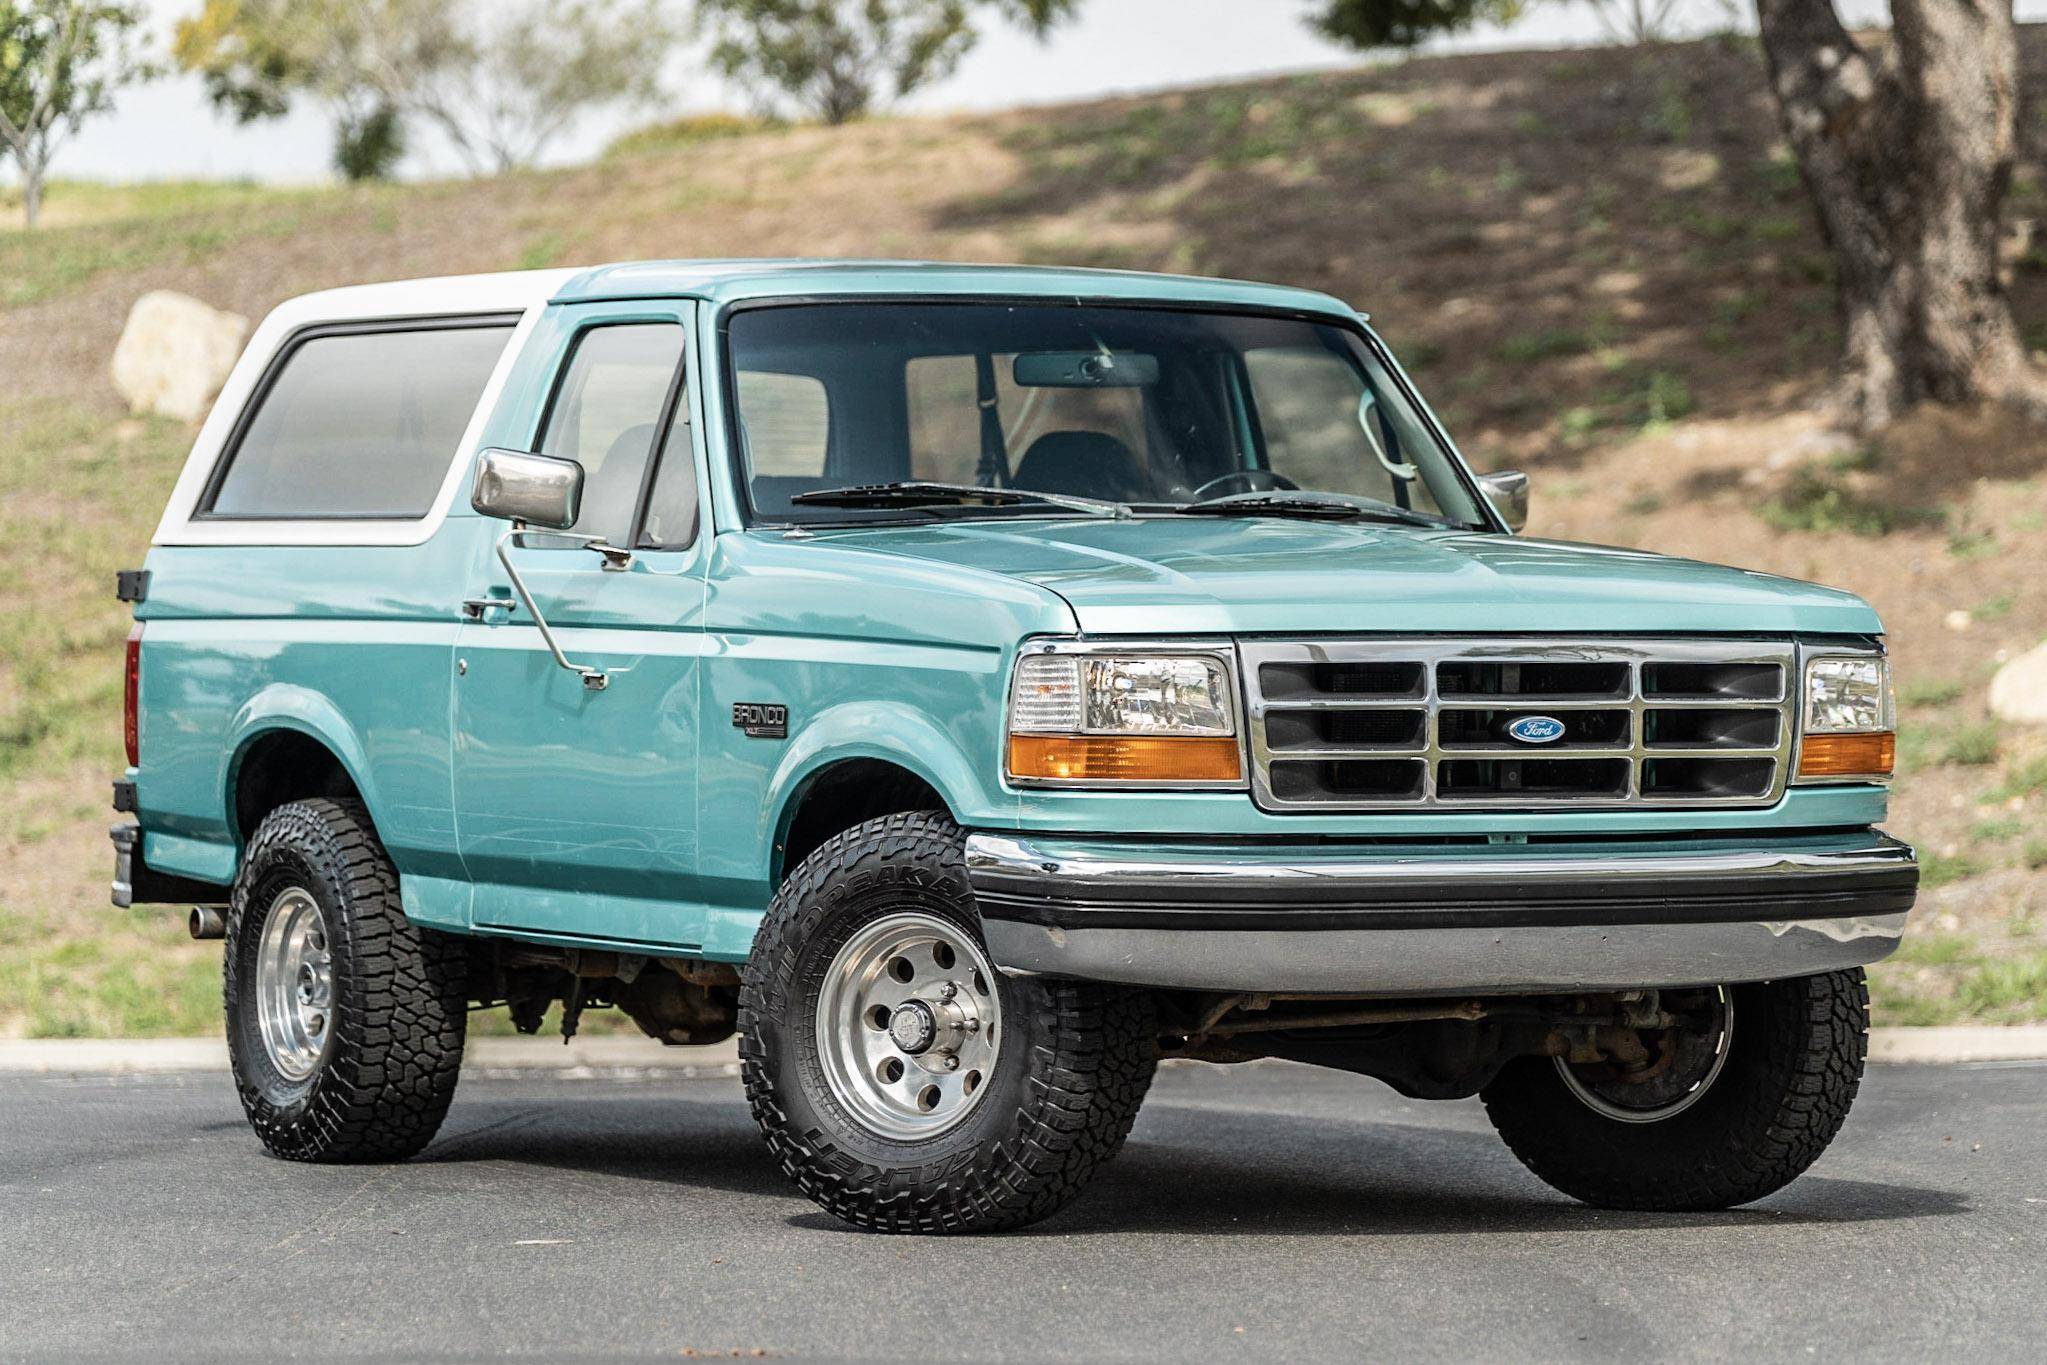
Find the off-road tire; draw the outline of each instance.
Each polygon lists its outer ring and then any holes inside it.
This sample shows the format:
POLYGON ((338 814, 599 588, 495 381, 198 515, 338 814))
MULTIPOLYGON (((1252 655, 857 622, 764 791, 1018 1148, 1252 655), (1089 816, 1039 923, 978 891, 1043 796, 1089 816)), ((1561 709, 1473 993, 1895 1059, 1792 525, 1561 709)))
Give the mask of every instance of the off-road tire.
POLYGON ((466 950, 462 941, 410 923, 401 909, 397 875, 362 805, 352 801, 313 799, 282 805, 260 822, 233 886, 226 931, 224 997, 230 1058, 243 1106, 256 1133, 270 1153, 289 1160, 336 1163, 403 1160, 433 1139, 455 1092, 466 1031, 466 950), (309 1077, 295 1082, 278 1071, 263 1043, 256 1015, 256 953, 268 907, 291 885, 308 891, 322 911, 333 972, 332 1038, 323 1061, 309 1077))
POLYGON ((821 846, 786 880, 759 927, 744 976, 739 1009, 741 1074, 752 1112, 780 1166, 804 1194, 841 1220, 869 1230, 902 1233, 984 1232, 1013 1228, 1044 1218, 1068 1202, 1126 1139, 1157 1065, 1152 1001, 1143 992, 1086 982, 998 976, 1002 1055, 980 1102, 957 1127, 927 1140, 895 1141, 864 1127, 834 1098, 820 1068, 816 1018, 821 982, 838 949, 858 928, 882 914, 910 907, 963 927, 979 943, 981 927, 962 859, 963 833, 940 812, 890 815, 852 828, 821 846))
POLYGON ((1730 988, 1733 1026, 1724 1069, 1692 1106, 1657 1122, 1629 1123, 1602 1116, 1570 1093, 1549 1057, 1528 1057, 1511 1062, 1481 1093, 1488 1116, 1516 1157, 1545 1183, 1586 1203, 1608 1208, 1649 1211, 1716 1211, 1751 1202, 1780 1189, 1808 1169, 1840 1130, 1857 1092, 1865 1064, 1869 999, 1861 968, 1819 975, 1730 988))

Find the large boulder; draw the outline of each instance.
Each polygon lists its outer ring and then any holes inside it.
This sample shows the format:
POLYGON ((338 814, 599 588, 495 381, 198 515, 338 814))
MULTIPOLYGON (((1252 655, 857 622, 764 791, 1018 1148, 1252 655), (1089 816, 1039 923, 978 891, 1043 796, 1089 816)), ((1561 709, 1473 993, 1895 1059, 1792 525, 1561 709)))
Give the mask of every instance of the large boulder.
POLYGON ((214 309, 193 297, 171 291, 152 291, 136 300, 110 362, 113 384, 136 414, 154 413, 194 423, 203 417, 239 355, 250 326, 246 318, 214 309))
POLYGON ((1989 707, 2000 719, 2019 724, 2047 726, 2047 642, 2005 663, 1994 676, 1989 691, 1989 707))

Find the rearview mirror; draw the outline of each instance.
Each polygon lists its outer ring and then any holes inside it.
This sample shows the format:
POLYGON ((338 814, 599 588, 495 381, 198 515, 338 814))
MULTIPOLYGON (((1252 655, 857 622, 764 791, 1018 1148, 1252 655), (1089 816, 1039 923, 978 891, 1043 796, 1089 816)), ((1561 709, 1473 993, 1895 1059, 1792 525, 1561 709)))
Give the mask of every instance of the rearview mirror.
POLYGON ((1529 515, 1530 477, 1526 472, 1508 470, 1489 473, 1480 477, 1479 484, 1492 506, 1513 532, 1519 533, 1525 528, 1529 515))
POLYGON ((482 451, 472 489, 471 506, 482 515, 554 530, 564 530, 574 525, 579 515, 584 472, 578 462, 539 454, 494 448, 482 451))
POLYGON ((1119 354, 1102 351, 1022 353, 1016 356, 1012 368, 1014 382, 1021 387, 1080 388, 1151 387, 1160 381, 1160 364, 1156 356, 1132 353, 1119 354))

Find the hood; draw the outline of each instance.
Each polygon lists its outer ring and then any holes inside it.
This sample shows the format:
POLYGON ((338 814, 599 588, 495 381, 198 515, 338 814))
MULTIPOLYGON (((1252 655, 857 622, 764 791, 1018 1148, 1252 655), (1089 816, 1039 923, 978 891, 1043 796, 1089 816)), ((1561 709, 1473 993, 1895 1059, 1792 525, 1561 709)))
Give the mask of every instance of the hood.
POLYGON ((1064 597, 1089 634, 1214 634, 1354 632, 1876 634, 1881 628, 1874 610, 1852 594, 1771 575, 1627 549, 1497 535, 1355 522, 1157 517, 1132 520, 973 522, 826 532, 835 545, 1013 575, 1064 597))

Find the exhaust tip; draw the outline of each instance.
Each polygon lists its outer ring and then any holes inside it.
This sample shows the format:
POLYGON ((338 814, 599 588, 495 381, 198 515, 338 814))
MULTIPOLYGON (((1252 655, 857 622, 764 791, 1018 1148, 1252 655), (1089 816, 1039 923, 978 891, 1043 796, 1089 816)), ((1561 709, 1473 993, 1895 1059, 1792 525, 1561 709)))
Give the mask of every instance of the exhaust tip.
POLYGON ((207 906, 193 906, 188 919, 188 930, 192 939, 200 941, 219 940, 225 938, 225 920, 220 908, 207 906))

